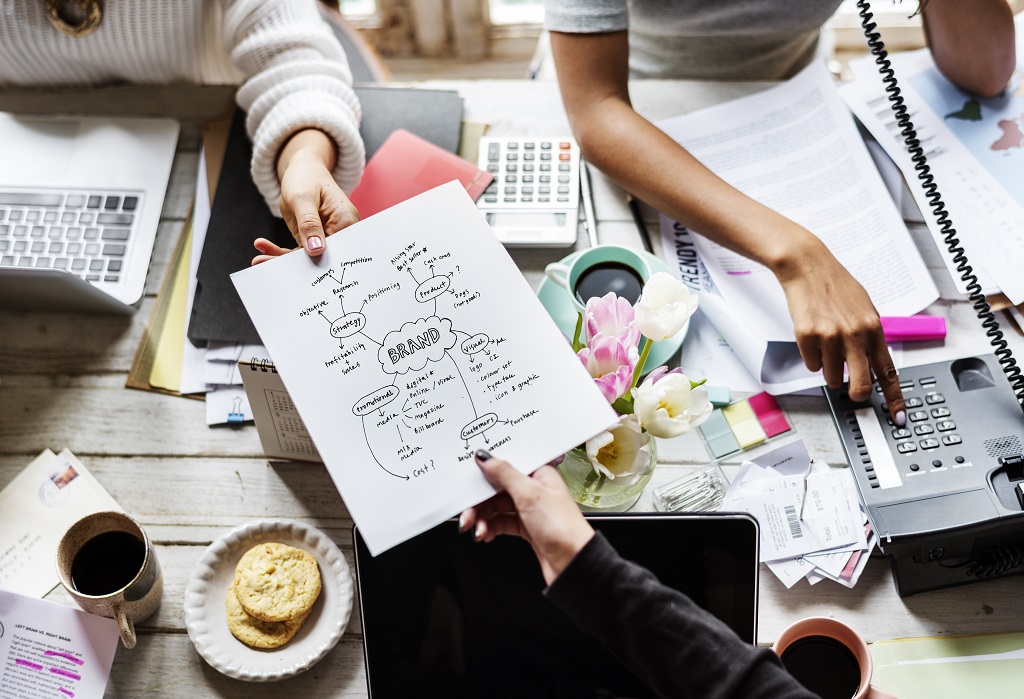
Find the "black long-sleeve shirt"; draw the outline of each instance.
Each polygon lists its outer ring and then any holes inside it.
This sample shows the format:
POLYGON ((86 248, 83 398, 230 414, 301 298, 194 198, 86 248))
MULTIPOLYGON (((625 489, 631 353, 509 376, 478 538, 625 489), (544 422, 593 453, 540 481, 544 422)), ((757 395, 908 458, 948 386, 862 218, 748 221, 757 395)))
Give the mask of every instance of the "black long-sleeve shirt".
POLYGON ((545 592, 547 598, 573 619, 580 629, 597 638, 655 691, 666 698, 736 699, 816 699, 813 695, 788 674, 772 650, 747 644, 723 623, 679 592, 663 585, 647 569, 622 559, 601 534, 597 533, 545 592))

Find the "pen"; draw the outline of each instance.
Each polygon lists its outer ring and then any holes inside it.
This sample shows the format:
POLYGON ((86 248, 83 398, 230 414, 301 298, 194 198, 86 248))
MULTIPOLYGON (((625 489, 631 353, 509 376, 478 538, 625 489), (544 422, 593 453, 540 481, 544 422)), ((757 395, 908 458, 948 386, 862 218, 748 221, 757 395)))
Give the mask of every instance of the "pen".
POLYGON ((918 315, 907 317, 881 317, 880 320, 886 341, 891 342, 924 341, 945 339, 946 334, 945 318, 941 316, 918 315))
POLYGON ((653 247, 645 224, 642 218, 638 200, 630 194, 627 193, 627 203, 629 207, 635 224, 636 224, 645 248, 648 253, 654 254, 653 247))
POLYGON ((593 208, 593 200, 588 167, 586 162, 581 156, 580 161, 580 176, 581 196, 583 205, 585 220, 590 247, 596 247, 598 243, 596 225, 596 219, 593 208))

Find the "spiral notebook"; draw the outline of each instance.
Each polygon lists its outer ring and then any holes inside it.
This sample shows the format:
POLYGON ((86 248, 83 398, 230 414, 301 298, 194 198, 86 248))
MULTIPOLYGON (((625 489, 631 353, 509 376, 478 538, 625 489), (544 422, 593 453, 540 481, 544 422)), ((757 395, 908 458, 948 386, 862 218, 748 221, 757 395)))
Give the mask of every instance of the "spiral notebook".
POLYGON ((305 426, 281 379, 273 362, 265 358, 253 357, 239 361, 239 367, 246 393, 265 455, 271 459, 294 460, 321 463, 321 459, 305 426))

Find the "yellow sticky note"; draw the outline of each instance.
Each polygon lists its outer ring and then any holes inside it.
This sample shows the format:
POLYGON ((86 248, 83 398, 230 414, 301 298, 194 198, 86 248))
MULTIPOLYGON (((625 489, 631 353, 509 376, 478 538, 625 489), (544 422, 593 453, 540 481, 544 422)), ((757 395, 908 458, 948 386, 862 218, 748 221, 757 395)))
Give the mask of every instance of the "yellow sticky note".
POLYGON ((183 346, 187 324, 186 312, 187 308, 189 263, 192 240, 189 229, 188 238, 183 248, 172 283, 165 291, 171 294, 165 324, 155 352, 150 379, 150 384, 155 387, 173 391, 179 391, 183 359, 183 346))
POLYGON ((743 400, 722 408, 722 412, 733 431, 734 435, 742 448, 747 448, 766 440, 766 435, 748 402, 743 400))

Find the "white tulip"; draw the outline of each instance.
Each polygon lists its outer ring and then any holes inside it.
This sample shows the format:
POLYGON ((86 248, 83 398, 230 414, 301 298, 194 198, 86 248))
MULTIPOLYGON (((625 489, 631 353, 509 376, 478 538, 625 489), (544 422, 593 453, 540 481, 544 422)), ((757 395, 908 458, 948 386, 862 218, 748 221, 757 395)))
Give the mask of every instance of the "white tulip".
POLYGON ((650 456, 644 449, 650 441, 651 436, 643 432, 635 415, 628 415, 620 418, 619 425, 587 441, 586 452, 591 464, 596 471, 610 479, 629 479, 627 483, 633 482, 651 469, 650 456))
POLYGON ((657 342, 676 335, 696 309, 698 304, 698 297, 694 294, 680 281, 671 275, 663 272, 658 272, 650 277, 643 288, 641 297, 635 306, 635 324, 642 334, 651 340, 657 342))
POLYGON ((711 414, 713 407, 709 402, 706 390, 702 385, 692 389, 690 381, 685 375, 677 373, 669 373, 654 382, 646 381, 632 391, 634 402, 634 411, 642 428, 657 438, 671 438, 687 433, 694 427, 700 424, 711 414))

